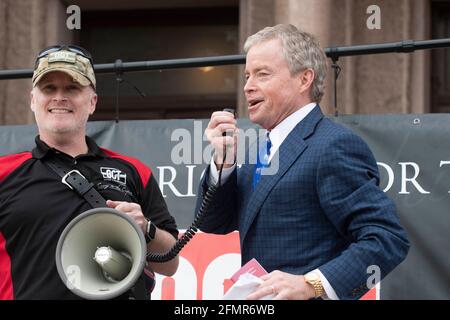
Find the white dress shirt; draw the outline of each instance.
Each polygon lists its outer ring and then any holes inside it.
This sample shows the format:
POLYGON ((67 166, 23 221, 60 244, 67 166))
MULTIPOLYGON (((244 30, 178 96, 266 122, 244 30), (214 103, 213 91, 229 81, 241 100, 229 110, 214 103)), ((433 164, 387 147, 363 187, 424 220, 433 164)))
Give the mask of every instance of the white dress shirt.
MULTIPOLYGON (((296 126, 299 123, 318 105, 314 102, 306 105, 287 117, 269 132, 269 137, 272 144, 270 150, 269 162, 277 151, 285 139, 296 126)), ((325 294, 321 297, 324 299, 339 300, 337 294, 323 274, 321 273, 319 269, 316 269, 311 272, 315 272, 320 275, 325 294)), ((218 179, 218 171, 214 162, 214 156, 211 161, 210 170, 210 184, 215 184, 218 179)), ((225 182, 235 168, 236 164, 232 165, 234 166, 222 169, 221 185, 225 182)))

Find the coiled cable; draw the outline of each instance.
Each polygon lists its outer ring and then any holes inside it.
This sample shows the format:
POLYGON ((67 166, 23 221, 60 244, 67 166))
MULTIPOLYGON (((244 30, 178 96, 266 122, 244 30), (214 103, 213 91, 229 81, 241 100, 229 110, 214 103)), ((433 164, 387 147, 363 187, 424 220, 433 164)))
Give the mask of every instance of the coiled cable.
MULTIPOLYGON (((166 253, 147 253, 146 260, 149 262, 157 262, 161 263, 169 261, 175 258, 182 249, 194 236, 198 230, 201 226, 206 215, 218 189, 221 183, 222 171, 225 163, 226 157, 226 145, 224 148, 222 165, 219 171, 219 176, 216 185, 208 186, 207 190, 204 195, 201 205, 195 217, 193 222, 183 235, 183 236, 179 238, 172 248, 166 253)), ((224 109, 224 111, 235 113, 233 109, 224 109)), ((225 136, 225 132, 223 135, 225 136)))

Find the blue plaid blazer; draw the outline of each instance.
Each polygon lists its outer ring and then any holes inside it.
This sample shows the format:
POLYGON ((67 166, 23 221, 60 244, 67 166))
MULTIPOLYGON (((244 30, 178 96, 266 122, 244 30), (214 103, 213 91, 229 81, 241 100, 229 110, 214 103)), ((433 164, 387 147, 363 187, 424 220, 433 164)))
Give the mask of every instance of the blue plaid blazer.
MULTIPOLYGON (((244 164, 235 170, 219 190, 201 228, 205 232, 223 234, 236 230, 240 232, 242 264, 255 257, 267 271, 279 270, 294 274, 304 274, 316 268, 322 272, 341 299, 357 299, 367 291, 367 281, 373 271, 367 268, 374 265, 380 268, 382 278, 393 269, 405 258, 409 248, 407 236, 399 221, 393 201, 386 196, 378 186, 379 178, 377 165, 372 153, 364 141, 348 129, 325 118, 317 105, 292 131, 279 148, 279 168, 274 175, 263 175, 253 191, 252 184, 254 165, 244 164)), ((200 184, 199 195, 203 194, 209 183, 209 167, 200 184)), ((201 201, 201 195, 197 202, 197 208, 201 201)))

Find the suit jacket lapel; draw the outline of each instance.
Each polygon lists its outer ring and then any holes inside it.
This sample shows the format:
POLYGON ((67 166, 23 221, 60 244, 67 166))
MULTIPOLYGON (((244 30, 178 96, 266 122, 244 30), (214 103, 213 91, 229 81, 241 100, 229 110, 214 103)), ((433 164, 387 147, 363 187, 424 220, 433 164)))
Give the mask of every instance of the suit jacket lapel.
MULTIPOLYGON (((274 170, 272 175, 262 175, 255 189, 251 194, 247 206, 246 213, 243 215, 240 228, 240 237, 242 242, 254 220, 271 190, 307 147, 307 144, 304 140, 314 133, 316 126, 323 116, 318 105, 295 127, 280 146, 278 152, 278 170, 274 170)), ((271 166, 276 165, 277 157, 276 153, 271 161, 271 166)))

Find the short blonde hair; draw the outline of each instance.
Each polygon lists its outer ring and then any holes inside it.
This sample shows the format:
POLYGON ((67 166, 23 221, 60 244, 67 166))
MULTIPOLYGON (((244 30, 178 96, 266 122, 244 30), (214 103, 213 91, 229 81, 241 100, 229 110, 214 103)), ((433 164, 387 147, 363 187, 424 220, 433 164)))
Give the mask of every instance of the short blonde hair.
POLYGON ((325 53, 313 35, 298 29, 294 26, 290 24, 279 24, 272 27, 267 27, 248 37, 244 45, 244 51, 247 53, 252 46, 267 41, 275 39, 280 39, 283 47, 283 53, 292 76, 306 69, 313 69, 315 76, 312 84, 311 97, 313 101, 319 103, 324 95, 324 83, 327 71, 327 59, 325 53))

